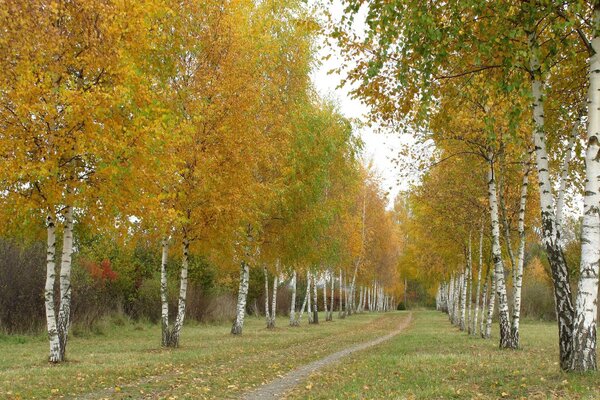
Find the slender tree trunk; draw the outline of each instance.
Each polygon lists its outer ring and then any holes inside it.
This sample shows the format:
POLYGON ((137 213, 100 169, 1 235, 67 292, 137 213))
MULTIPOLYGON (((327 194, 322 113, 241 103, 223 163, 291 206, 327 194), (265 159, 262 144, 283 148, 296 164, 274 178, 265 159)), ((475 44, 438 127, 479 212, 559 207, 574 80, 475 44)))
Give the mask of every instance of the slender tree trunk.
POLYGON ((328 306, 327 287, 327 275, 325 272, 323 282, 323 309, 325 316, 327 322, 329 320, 328 315, 328 306))
POLYGON ((269 309, 269 287, 268 272, 266 266, 263 266, 264 283, 265 289, 265 294, 264 292, 265 299, 264 303, 265 315, 265 320, 267 328, 270 328, 271 320, 269 309))
POLYGON ((471 313, 473 292, 472 283, 472 248, 471 233, 469 234, 468 253, 468 261, 467 266, 468 270, 467 289, 467 314, 466 321, 467 331, 470 335, 471 323, 471 313))
POLYGON ((481 283, 483 264, 483 222, 480 231, 479 250, 479 259, 477 279, 477 284, 475 302, 475 308, 473 320, 472 325, 472 335, 477 335, 477 326, 479 315, 479 309, 481 290, 481 283))
POLYGON ((342 319, 343 303, 343 288, 342 271, 340 267, 339 272, 339 297, 338 306, 339 304, 338 313, 338 318, 342 319))
MULTIPOLYGON (((479 330, 480 335, 482 338, 486 338, 486 334, 487 318, 487 314, 488 308, 487 310, 488 290, 488 284, 487 273, 483 289, 482 298, 482 312, 479 330)), ((490 323, 490 329, 491 327, 491 321, 490 323)))
POLYGON ((237 335, 241 335, 242 333, 244 322, 249 282, 249 265, 245 260, 240 262, 240 280, 238 292, 238 297, 236 309, 236 320, 235 320, 231 330, 231 334, 237 335))
POLYGON ((534 139, 540 198, 541 220, 541 230, 542 242, 546 250, 552 274, 559 336, 560 364, 561 369, 566 370, 570 369, 573 349, 573 333, 574 311, 567 265, 562 251, 560 235, 556 224, 551 183, 550 179, 548 158, 544 128, 544 91, 541 68, 539 61, 539 49, 535 33, 530 33, 529 38, 530 60, 530 70, 532 74, 532 87, 534 131, 533 133, 534 139))
POLYGON ((490 213, 492 228, 492 254, 495 271, 496 289, 498 300, 498 309, 500 332, 500 348, 516 348, 515 344, 512 339, 506 287, 505 282, 504 267, 500 245, 500 230, 498 218, 498 208, 495 179, 492 161, 492 156, 490 153, 489 158, 488 182, 489 192, 490 213))
POLYGON ((183 249, 182 264, 180 274, 180 287, 178 303, 178 309, 176 318, 170 340, 170 347, 178 347, 179 345, 180 334, 184 321, 185 315, 187 292, 189 260, 189 241, 186 236, 184 236, 183 243, 183 249))
POLYGON ((311 295, 312 295, 310 290, 312 284, 316 283, 312 282, 311 275, 310 271, 307 271, 307 290, 306 294, 307 298, 307 315, 309 324, 313 324, 313 315, 311 303, 311 295))
POLYGON ((162 241, 161 277, 160 293, 161 301, 161 326, 162 336, 161 345, 164 347, 168 346, 170 342, 170 337, 169 314, 168 297, 167 274, 167 266, 169 246, 169 240, 165 237, 162 241))
POLYGON ((495 268, 491 267, 491 275, 490 286, 487 315, 486 325, 485 329, 484 338, 489 339, 491 336, 491 330, 493 317, 494 313, 496 298, 496 289, 497 281, 495 276, 496 272, 495 268))
POLYGON ((297 281, 297 274, 296 270, 293 271, 292 282, 292 290, 290 310, 290 316, 289 325, 293 327, 299 325, 297 320, 296 317, 296 303, 297 281))
POLYGON ((305 295, 302 306, 298 315, 298 317, 296 321, 296 326, 298 326, 302 316, 304 313, 308 304, 309 298, 310 283, 310 279, 308 275, 307 276, 307 285, 305 295))
POLYGON ((586 161, 586 174, 583 218, 581 232, 581 250, 580 273, 578 284, 573 331, 573 349, 571 369, 577 371, 591 371, 597 369, 596 360, 596 328, 599 275, 600 249, 600 138, 600 2, 594 2, 593 37, 591 43, 593 51, 589 63, 588 114, 586 161))
POLYGON ((347 274, 348 273, 344 274, 344 317, 349 315, 349 292, 347 283, 348 279, 347 274))
POLYGON ((335 294, 335 279, 334 272, 330 270, 331 282, 331 292, 330 309, 328 319, 328 321, 333 321, 333 317, 335 294))
POLYGON ((316 273, 314 274, 313 275, 313 282, 314 280, 313 287, 314 306, 313 311, 313 321, 311 321, 315 324, 319 324, 318 307, 318 294, 317 281, 317 277, 316 273))
POLYGON ((453 321, 453 325, 460 326, 461 310, 462 310, 461 303, 461 297, 463 281, 463 275, 461 274, 456 277, 455 294, 455 320, 453 321))
POLYGON ((71 273, 73 242, 73 207, 67 206, 64 217, 65 223, 63 233, 63 248, 61 260, 60 279, 60 299, 58 319, 58 333, 60 344, 60 361, 64 361, 66 353, 66 349, 68 340, 68 334, 70 326, 71 302, 71 273))
POLYGON ((276 322, 277 300, 277 293, 279 282, 279 268, 276 264, 276 270, 275 275, 273 279, 272 302, 271 307, 270 319, 269 323, 267 327, 269 329, 274 329, 276 326, 276 322))
POLYGON ((453 313, 454 311, 454 289, 455 281, 453 273, 450 278, 449 284, 448 287, 448 316, 451 323, 453 323, 454 319, 453 313))
POLYGON ((525 211, 527 199, 528 183, 528 177, 530 169, 529 164, 527 164, 522 180, 518 222, 519 245, 517 259, 517 263, 515 273, 513 277, 513 308, 511 330, 515 347, 519 348, 520 342, 519 328, 520 322, 521 298, 522 279, 523 273, 526 240, 525 229, 525 211))
POLYGON ((49 361, 55 363, 62 361, 60 347, 61 345, 58 332, 56 317, 54 297, 54 286, 56 278, 56 266, 55 262, 56 250, 56 230, 54 218, 50 215, 47 216, 47 247, 46 270, 45 293, 45 306, 48 336, 49 340, 49 361))
POLYGON ((342 319, 344 319, 346 315, 347 299, 346 292, 345 277, 340 268, 340 311, 338 317, 342 319), (346 302, 346 308, 344 304, 344 303, 346 302))
POLYGON ((468 280, 468 266, 463 272, 461 276, 461 305, 460 324, 459 326, 461 331, 465 331, 466 311, 467 294, 468 280))

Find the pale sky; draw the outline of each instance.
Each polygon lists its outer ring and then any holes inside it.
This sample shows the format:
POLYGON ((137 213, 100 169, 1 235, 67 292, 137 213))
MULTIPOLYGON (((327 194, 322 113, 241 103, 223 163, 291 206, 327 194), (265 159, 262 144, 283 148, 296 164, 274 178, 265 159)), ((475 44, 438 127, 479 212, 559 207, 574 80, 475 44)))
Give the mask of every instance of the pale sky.
MULTIPOLYGON (((363 157, 367 163, 372 160, 376 169, 379 173, 383 180, 382 189, 390 192, 390 201, 394 198, 401 189, 406 189, 406 185, 397 183, 398 175, 391 160, 396 156, 401 145, 401 140, 398 134, 390 133, 377 133, 375 129, 364 126, 357 131, 364 142, 363 157)), ((339 104, 340 110, 346 117, 366 121, 365 115, 369 112, 368 108, 357 99, 353 99, 349 93, 350 87, 337 88, 343 76, 327 73, 333 69, 341 66, 342 61, 338 55, 338 49, 332 49, 324 47, 319 54, 320 59, 331 53, 331 58, 323 62, 313 73, 311 77, 316 88, 322 97, 332 98, 339 104)), ((338 1, 329 6, 333 15, 339 15, 343 11, 338 1)), ((363 24, 358 21, 356 29, 362 29, 363 24)), ((314 4, 318 0, 314 0, 309 2, 314 4)), ((361 20, 360 15, 357 20, 361 20)))

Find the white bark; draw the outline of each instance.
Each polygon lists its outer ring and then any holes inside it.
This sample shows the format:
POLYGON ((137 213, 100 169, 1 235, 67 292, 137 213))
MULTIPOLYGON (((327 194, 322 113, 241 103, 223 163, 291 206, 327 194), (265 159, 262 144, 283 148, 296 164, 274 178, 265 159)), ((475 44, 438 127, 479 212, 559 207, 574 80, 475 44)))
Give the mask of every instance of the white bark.
POLYGON ((472 247, 471 234, 469 234, 468 255, 468 262, 467 266, 468 270, 467 289, 467 313, 466 324, 468 333, 470 333, 471 327, 471 313, 473 292, 472 281, 472 247))
MULTIPOLYGON (((486 339, 486 332, 485 328, 487 325, 487 316, 488 308, 487 310, 488 290, 488 280, 486 275, 486 277, 483 289, 482 298, 481 300, 482 302, 481 314, 482 313, 480 322, 479 331, 481 337, 486 339)), ((490 322, 490 329, 491 327, 491 320, 490 322)))
POLYGON ((310 290, 312 282, 311 281, 311 275, 309 271, 307 271, 307 288, 306 292, 307 304, 307 312, 308 320, 309 324, 313 322, 312 308, 311 305, 311 294, 310 290))
POLYGON ((296 303, 297 281, 297 274, 296 270, 293 271, 292 282, 292 292, 291 297, 290 314, 290 318, 289 322, 290 326, 298 326, 298 324, 296 318, 296 303))
POLYGON ((315 272, 313 275, 313 295, 314 299, 313 310, 313 316, 312 323, 317 324, 319 323, 318 316, 318 295, 317 280, 317 276, 315 272))
POLYGON ((454 286, 455 282, 454 279, 454 275, 451 275, 450 280, 448 286, 448 316, 451 323, 453 323, 454 318, 453 314, 454 312, 454 286))
POLYGON ((491 267, 491 279, 488 287, 490 287, 489 294, 486 324, 485 329, 484 338, 490 338, 491 336, 492 319, 494 314, 496 298, 496 285, 497 283, 495 275, 496 273, 495 268, 491 267))
POLYGON ((344 303, 344 297, 345 287, 343 278, 343 274, 341 269, 340 267, 339 274, 340 284, 339 299, 339 303, 338 318, 342 318, 341 319, 345 318, 344 303))
POLYGON ((541 216, 541 230, 542 242, 545 247, 551 269, 554 288, 555 304, 559 334, 560 365, 563 370, 569 369, 572 356, 573 344, 573 329, 574 311, 567 267, 560 243, 560 235, 557 227, 553 201, 552 189, 544 128, 544 88, 541 68, 539 60, 539 48, 535 32, 529 33, 530 69, 532 77, 532 100, 534 128, 533 132, 539 188, 541 216))
POLYGON ((54 285, 56 278, 56 266, 55 262, 56 246, 56 230, 54 218, 50 215, 47 218, 47 248, 46 269, 45 294, 45 306, 48 336, 49 340, 49 361, 55 363, 62 361, 61 356, 59 335, 57 325, 54 298, 54 285))
POLYGON ((492 228, 492 254, 495 271, 496 292, 498 299, 498 310, 500 333, 500 348, 515 348, 511 333, 507 294, 504 273, 504 266, 502 258, 500 243, 500 230, 498 218, 498 208, 495 179, 492 161, 493 156, 489 153, 488 184, 488 190, 490 209, 490 213, 492 228))
POLYGON ((595 2, 594 13, 594 36, 591 43, 593 53, 590 58, 589 67, 587 146, 585 158, 586 164, 585 172, 586 174, 583 217, 581 233, 581 250, 580 273, 578 284, 573 331, 573 351, 571 369, 578 371, 591 371, 597 369, 596 360, 596 330, 600 253, 600 129, 600 3, 595 2))
POLYGON ((73 244, 73 207, 67 206, 64 217, 65 219, 63 234, 63 249, 61 258, 60 281, 60 301, 58 319, 58 330, 60 345, 60 361, 65 360, 66 349, 68 338, 68 332, 70 327, 71 301, 71 272, 73 244))
POLYGON ((169 312, 168 301, 167 278, 167 266, 169 246, 169 242, 167 238, 162 239, 161 277, 160 293, 161 301, 161 319, 162 337, 161 346, 168 346, 170 341, 169 312))
POLYGON ((476 335, 478 319, 479 317, 479 309, 481 290, 481 283, 483 264, 483 232, 484 227, 483 222, 480 230, 479 251, 479 259, 477 279, 477 284, 475 302, 475 307, 473 319, 472 324, 472 335, 476 335))
POLYGON ((518 228, 519 240, 519 245, 517 257, 517 263, 513 278, 513 312, 512 317, 511 332, 514 341, 515 347, 519 347, 520 339, 519 331, 521 303, 521 293, 523 273, 526 241, 525 228, 525 215, 528 187, 528 178, 530 170, 529 164, 527 164, 523 177, 520 196, 518 228))
POLYGON ((466 327, 465 325, 466 319, 466 306, 467 298, 468 276, 468 266, 461 275, 461 297, 460 304, 461 302, 460 320, 459 327, 461 331, 464 331, 466 327))
POLYGON ((249 265, 244 259, 240 264, 240 280, 238 292, 238 297, 236 309, 236 320, 235 320, 231 330, 231 334, 242 334, 243 327, 245 314, 247 295, 248 291, 249 279, 249 265))
POLYGON ((271 308, 270 319, 267 327, 270 329, 274 329, 276 325, 277 298, 277 293, 279 282, 279 267, 277 262, 275 275, 273 279, 272 299, 271 308))
POLYGON ((328 306, 327 287, 327 276, 325 273, 324 277, 323 288, 323 309, 325 316, 327 322, 328 319, 328 306))
POLYGON ((265 288, 265 292, 264 294, 265 298, 264 303, 265 315, 265 319, 267 326, 268 327, 269 327, 271 318, 270 319, 269 304, 269 287, 268 272, 266 266, 263 266, 264 284, 265 288))
POLYGON ((184 236, 182 243, 182 263, 180 273, 180 286, 177 313, 170 340, 170 346, 175 347, 179 347, 179 340, 185 317, 188 280, 189 258, 189 240, 184 236))
POLYGON ((334 298, 335 292, 335 277, 333 271, 330 271, 331 281, 331 294, 330 309, 328 319, 328 321, 333 321, 334 302, 335 296, 334 298))

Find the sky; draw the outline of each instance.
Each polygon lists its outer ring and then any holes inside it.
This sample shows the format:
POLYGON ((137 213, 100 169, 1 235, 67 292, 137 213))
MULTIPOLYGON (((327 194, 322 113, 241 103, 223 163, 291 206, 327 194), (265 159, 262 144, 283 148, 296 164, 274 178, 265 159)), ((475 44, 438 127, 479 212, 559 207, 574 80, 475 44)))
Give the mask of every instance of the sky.
MULTIPOLYGON (((356 129, 364 143, 363 156, 366 162, 372 161, 374 167, 382 178, 382 190, 389 192, 390 204, 401 189, 406 189, 406 185, 398 181, 398 176, 395 164, 391 161, 397 154, 401 146, 400 136, 392 132, 379 133, 374 128, 365 126, 356 129)), ((347 117, 366 121, 365 116, 369 113, 368 107, 350 95, 351 88, 347 86, 339 88, 343 75, 328 73, 333 69, 342 66, 342 60, 338 57, 339 50, 321 46, 319 56, 321 63, 313 72, 311 77, 316 89, 322 97, 333 99, 338 103, 341 113, 347 117), (332 56, 327 60, 322 59, 328 54, 332 56)), ((334 15, 339 15, 343 10, 338 0, 328 6, 334 15)), ((359 21, 356 25, 356 29, 364 29, 359 21)), ((316 4, 316 0, 310 2, 316 4)))

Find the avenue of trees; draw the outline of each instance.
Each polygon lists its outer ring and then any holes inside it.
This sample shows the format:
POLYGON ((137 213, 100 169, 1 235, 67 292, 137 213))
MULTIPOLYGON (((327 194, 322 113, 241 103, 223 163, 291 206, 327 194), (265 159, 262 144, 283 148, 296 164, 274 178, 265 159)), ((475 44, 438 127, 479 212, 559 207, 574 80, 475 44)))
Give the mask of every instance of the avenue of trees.
POLYGON ((354 84, 354 94, 372 107, 374 121, 412 134, 417 138, 410 151, 418 155, 425 172, 422 185, 414 189, 403 204, 408 236, 404 261, 438 289, 438 307, 448 311, 452 320, 462 328, 488 336, 492 313, 497 302, 500 348, 519 348, 519 325, 525 256, 536 243, 551 275, 559 334, 560 368, 567 371, 596 370, 596 338, 599 260, 600 256, 600 74, 600 2, 580 0, 566 2, 550 0, 509 1, 443 1, 395 0, 383 2, 344 1, 344 17, 331 16, 330 34, 344 50, 343 54, 352 66, 347 79, 354 84), (583 213, 571 222, 564 211, 572 199, 583 198, 583 213), (357 33, 352 26, 364 15, 367 32, 357 33))
MULTIPOLYGON (((264 290, 250 287, 251 274, 264 276, 265 315, 268 328, 276 325, 278 287, 290 288, 289 325, 298 326, 305 311, 310 322, 318 323, 318 311, 325 310, 328 320, 364 311, 394 310, 399 299, 397 271, 400 237, 395 211, 386 210, 387 200, 376 174, 360 160, 361 145, 350 124, 330 103, 317 97, 308 77, 315 63, 315 37, 318 27, 303 2, 274 0, 230 0, 222 2, 155 0, 134 3, 108 0, 64 1, 7 0, 0 6, 0 235, 3 245, 14 242, 27 246, 45 244, 45 285, 33 288, 43 295, 50 362, 64 362, 74 314, 72 296, 85 297, 71 275, 85 272, 92 279, 135 297, 147 279, 159 279, 151 294, 159 299, 163 346, 178 347, 185 318, 191 311, 187 293, 197 264, 213 266, 216 281, 238 299, 231 334, 242 334, 249 290, 264 290)), ((25 266, 17 251, 2 251, 25 266)))

